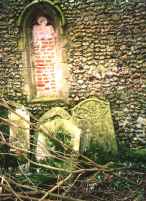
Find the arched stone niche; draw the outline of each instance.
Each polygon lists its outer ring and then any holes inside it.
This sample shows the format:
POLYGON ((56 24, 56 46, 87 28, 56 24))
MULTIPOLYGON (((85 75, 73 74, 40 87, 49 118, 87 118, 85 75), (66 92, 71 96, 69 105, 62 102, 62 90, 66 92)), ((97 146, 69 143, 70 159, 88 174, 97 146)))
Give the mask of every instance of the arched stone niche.
POLYGON ((24 67, 23 75, 24 79, 24 92, 27 96, 29 100, 33 102, 54 100, 58 99, 62 99, 66 100, 68 95, 68 85, 66 81, 67 73, 67 66, 65 63, 65 57, 63 45, 64 45, 63 32, 64 18, 62 13, 60 9, 56 4, 51 1, 47 0, 34 1, 27 6, 20 15, 18 23, 20 28, 21 34, 20 43, 19 47, 21 48, 24 67))

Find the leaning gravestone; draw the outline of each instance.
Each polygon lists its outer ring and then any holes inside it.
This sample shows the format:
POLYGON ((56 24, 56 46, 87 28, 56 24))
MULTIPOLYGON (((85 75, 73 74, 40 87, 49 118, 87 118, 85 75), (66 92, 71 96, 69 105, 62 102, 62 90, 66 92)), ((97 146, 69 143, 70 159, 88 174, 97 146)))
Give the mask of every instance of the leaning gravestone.
POLYGON ((62 134, 62 139, 66 138, 66 140, 69 146, 75 151, 79 151, 80 139, 80 130, 72 119, 70 114, 67 111, 60 107, 54 107, 48 111, 40 118, 39 123, 40 124, 39 127, 37 134, 38 136, 36 150, 36 159, 39 160, 43 160, 51 158, 51 156, 49 150, 50 149, 55 149, 55 141, 53 146, 51 136, 56 138, 58 137, 57 135, 59 132, 61 136, 62 134))
POLYGON ((30 147, 30 116, 28 111, 26 110, 24 106, 18 106, 14 111, 13 113, 12 110, 9 114, 9 121, 11 122, 10 131, 10 142, 12 146, 10 150, 15 152, 18 154, 22 154, 26 155, 30 147))
POLYGON ((81 102, 72 109, 72 112, 73 118, 77 123, 77 124, 82 131, 81 140, 80 150, 82 153, 95 152, 94 154, 96 155, 98 151, 105 153, 116 154, 117 150, 117 146, 115 136, 114 128, 111 114, 109 102, 107 101, 95 98, 91 98, 85 100, 81 102))

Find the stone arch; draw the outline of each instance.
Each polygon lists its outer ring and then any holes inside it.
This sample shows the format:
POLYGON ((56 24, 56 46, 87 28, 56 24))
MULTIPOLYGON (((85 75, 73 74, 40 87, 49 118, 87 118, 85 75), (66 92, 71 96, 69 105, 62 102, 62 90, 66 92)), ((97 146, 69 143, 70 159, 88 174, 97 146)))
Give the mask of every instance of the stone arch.
POLYGON ((21 35, 20 39, 19 48, 22 50, 24 67, 24 92, 27 96, 29 100, 34 101, 46 101, 60 99, 66 99, 68 90, 66 86, 67 86, 65 77, 66 71, 66 66, 63 60, 63 33, 64 17, 62 12, 58 5, 54 2, 49 0, 35 0, 26 6, 22 12, 18 20, 18 25, 20 29, 20 35, 21 35), (39 40, 37 45, 35 44, 36 47, 38 44, 40 49, 34 48, 34 36, 33 29, 39 21, 36 20, 40 17, 43 17, 47 19, 46 29, 53 29, 52 35, 51 42, 45 41, 44 38, 39 40), (45 59, 42 55, 43 52, 45 55, 45 59), (42 63, 36 62, 36 61, 40 60, 42 63), (36 56, 41 57, 39 60, 36 56), (53 43, 53 47, 49 45, 53 43), (47 42, 48 46, 44 45, 47 42), (49 57, 49 54, 54 55, 49 57), (39 80, 46 80, 42 81, 39 80))
POLYGON ((62 26, 63 24, 64 26, 65 22, 64 15, 63 14, 59 6, 58 6, 56 1, 54 2, 53 2, 49 0, 35 0, 33 1, 24 8, 20 15, 18 19, 18 26, 23 26, 25 19, 25 17, 29 15, 28 13, 34 6, 39 4, 41 3, 45 3, 52 7, 56 12, 57 10, 58 16, 60 16, 62 26))

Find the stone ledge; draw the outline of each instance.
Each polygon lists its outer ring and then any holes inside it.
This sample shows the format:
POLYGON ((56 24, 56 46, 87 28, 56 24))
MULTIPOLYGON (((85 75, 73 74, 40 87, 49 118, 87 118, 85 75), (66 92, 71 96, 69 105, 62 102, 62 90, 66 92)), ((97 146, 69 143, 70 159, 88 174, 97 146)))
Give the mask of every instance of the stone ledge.
POLYGON ((68 103, 68 99, 66 97, 60 96, 62 97, 54 96, 53 95, 51 96, 43 97, 45 96, 40 97, 36 97, 28 100, 28 102, 34 103, 43 102, 57 101, 61 101, 67 103, 68 103))

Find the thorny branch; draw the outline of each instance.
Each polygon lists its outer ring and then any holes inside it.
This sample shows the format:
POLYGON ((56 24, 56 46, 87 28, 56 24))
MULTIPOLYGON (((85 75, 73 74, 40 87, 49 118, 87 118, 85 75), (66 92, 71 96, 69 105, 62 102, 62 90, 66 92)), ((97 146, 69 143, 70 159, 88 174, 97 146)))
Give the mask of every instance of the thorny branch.
MULTIPOLYGON (((97 173, 101 173, 105 175, 103 182, 101 181, 98 183, 103 185, 106 181, 110 181, 114 177, 124 179, 127 183, 129 179, 114 173, 114 168, 110 168, 109 164, 103 165, 98 164, 94 161, 83 155, 72 150, 70 146, 65 144, 54 136, 50 135, 47 129, 41 129, 39 130, 48 136, 48 140, 51 139, 55 140, 58 143, 66 150, 67 150, 71 153, 73 158, 72 163, 73 168, 61 167, 57 167, 53 164, 49 164, 45 161, 38 162, 35 158, 35 151, 30 149, 28 150, 22 148, 18 145, 11 143, 6 137, 4 132, 0 131, 0 146, 5 146, 8 148, 8 152, 2 151, 0 149, 0 167, 2 163, 0 174, 0 199, 8 201, 14 198, 19 201, 50 201, 55 199, 59 200, 74 201, 86 201, 84 200, 71 197, 73 196, 68 196, 69 192, 76 187, 76 185, 79 181, 84 175, 89 175, 89 181, 91 176, 97 173), (29 174, 31 173, 31 167, 35 168, 35 172, 38 173, 42 170, 48 175, 51 171, 52 176, 55 175, 56 180, 51 183, 45 183, 45 185, 39 185, 36 183, 34 183, 29 174), (7 162, 11 162, 6 160, 6 156, 12 157, 12 161, 15 157, 17 164, 16 171, 8 164, 4 164, 7 162), (29 169, 22 168, 23 164, 29 164, 29 169), (26 179, 22 180, 17 180, 16 177, 22 177, 22 176, 26 179), (11 152, 10 149, 17 150, 19 152, 11 152), (3 165, 8 165, 8 170, 5 169, 7 168, 3 165), (57 178, 61 178, 58 181, 57 178), (29 156, 32 155, 33 157, 29 156)), ((19 114, 17 114, 14 108, 16 107, 15 103, 3 100, 0 101, 0 106, 17 115, 29 124, 30 128, 35 132, 38 131, 38 120, 30 113, 31 118, 37 123, 28 122, 24 117, 19 114)), ((54 160, 56 159, 64 163, 65 162, 71 159, 70 153, 61 153, 48 147, 49 154, 48 159, 54 160)), ((9 126, 9 127, 13 126, 17 128, 21 128, 21 125, 17 125, 12 121, 8 118, 4 117, 0 117, 0 124, 9 126)), ((37 146, 34 142, 30 142, 30 146, 34 147, 34 150, 37 146)), ((118 171, 122 170, 122 168, 117 168, 118 171)), ((134 180, 131 184, 135 185, 134 180)), ((88 180, 86 177, 86 181, 88 180)))

